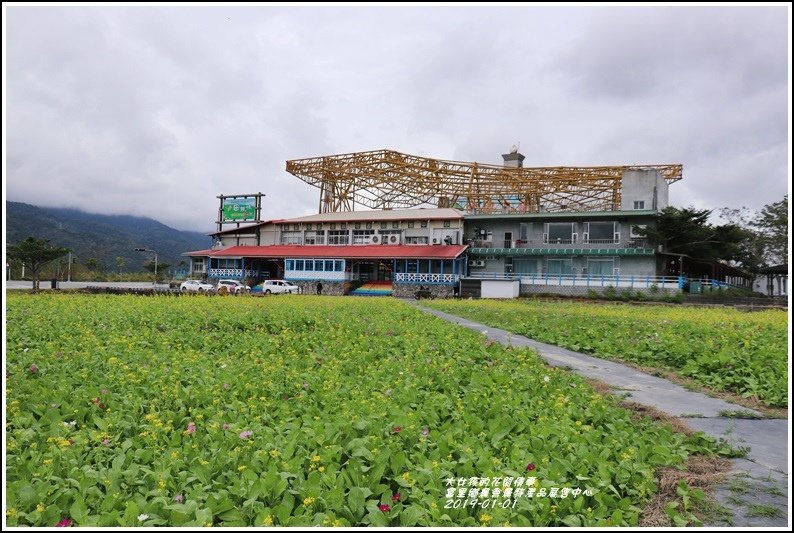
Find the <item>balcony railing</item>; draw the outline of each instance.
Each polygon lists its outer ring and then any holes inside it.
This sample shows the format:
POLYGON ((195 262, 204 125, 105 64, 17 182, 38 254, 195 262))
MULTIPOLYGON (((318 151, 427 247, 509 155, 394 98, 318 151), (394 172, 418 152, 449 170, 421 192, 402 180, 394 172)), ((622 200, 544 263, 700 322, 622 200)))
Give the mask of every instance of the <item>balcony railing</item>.
POLYGON ((483 279, 519 279, 521 284, 530 285, 592 287, 601 287, 648 288, 655 285, 659 288, 681 288, 680 278, 676 276, 663 276, 625 275, 588 275, 533 273, 529 274, 523 273, 497 273, 481 272, 479 273, 470 273, 468 277, 483 279))
POLYGON ((421 283, 424 284, 452 284, 456 283, 460 276, 456 274, 424 273, 395 273, 393 276, 394 283, 403 284, 421 283))
POLYGON ((234 268, 210 268, 207 272, 207 278, 218 278, 241 279, 248 277, 253 278, 260 277, 262 273, 258 270, 244 269, 234 268))

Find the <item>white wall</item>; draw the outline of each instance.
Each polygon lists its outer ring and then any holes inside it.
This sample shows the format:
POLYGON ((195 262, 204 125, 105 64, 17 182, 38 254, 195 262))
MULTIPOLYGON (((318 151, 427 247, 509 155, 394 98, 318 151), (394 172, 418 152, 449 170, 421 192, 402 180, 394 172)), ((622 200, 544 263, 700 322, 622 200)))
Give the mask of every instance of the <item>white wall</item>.
POLYGON ((481 298, 516 298, 519 296, 520 288, 520 280, 482 280, 481 285, 481 298))

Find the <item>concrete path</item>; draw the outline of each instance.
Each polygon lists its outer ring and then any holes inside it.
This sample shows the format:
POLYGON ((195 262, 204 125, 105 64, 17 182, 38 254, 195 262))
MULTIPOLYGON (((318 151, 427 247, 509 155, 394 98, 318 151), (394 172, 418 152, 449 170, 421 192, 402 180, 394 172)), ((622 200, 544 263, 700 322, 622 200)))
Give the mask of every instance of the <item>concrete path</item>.
POLYGON ((534 348, 549 365, 563 367, 583 376, 593 378, 615 387, 615 393, 624 395, 632 401, 656 408, 670 415, 683 418, 683 422, 694 430, 703 432, 717 439, 724 439, 734 447, 747 447, 750 451, 745 459, 734 459, 731 475, 714 490, 717 502, 732 512, 734 518, 704 525, 711 526, 755 527, 789 527, 788 490, 788 445, 789 441, 788 420, 731 418, 720 415, 728 411, 739 411, 763 418, 761 413, 689 390, 663 379, 646 374, 627 366, 536 341, 525 337, 422 306, 409 301, 418 308, 448 321, 485 334, 488 338, 505 345, 534 348))

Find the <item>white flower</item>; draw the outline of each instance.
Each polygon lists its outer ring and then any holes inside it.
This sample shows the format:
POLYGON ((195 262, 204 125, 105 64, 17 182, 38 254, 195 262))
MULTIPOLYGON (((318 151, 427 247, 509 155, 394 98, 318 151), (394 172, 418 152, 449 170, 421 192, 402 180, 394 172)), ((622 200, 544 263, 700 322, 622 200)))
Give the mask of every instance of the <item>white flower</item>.
POLYGON ((150 515, 146 514, 141 514, 137 517, 140 522, 142 522, 148 519, 150 515))
POLYGON ((550 381, 550 380, 549 376, 544 376, 543 381, 547 383, 550 381))

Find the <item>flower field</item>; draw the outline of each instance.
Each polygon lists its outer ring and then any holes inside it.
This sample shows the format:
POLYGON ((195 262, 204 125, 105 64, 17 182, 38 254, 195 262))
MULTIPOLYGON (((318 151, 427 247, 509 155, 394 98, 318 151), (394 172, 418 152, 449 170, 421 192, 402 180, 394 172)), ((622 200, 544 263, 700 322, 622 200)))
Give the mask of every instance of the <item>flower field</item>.
POLYGON ((726 391, 757 399, 771 407, 786 407, 788 390, 788 342, 787 313, 775 310, 748 313, 726 308, 719 309, 608 304, 513 301, 447 301, 428 303, 433 308, 475 320, 541 341, 607 359, 623 360, 650 367, 672 370, 716 391, 726 391))
POLYGON ((156 297, 7 293, 6 429, 7 446, 6 519, 9 526, 189 526, 514 525, 519 526, 636 525, 642 506, 656 490, 653 473, 661 466, 682 464, 689 454, 713 450, 714 444, 702 436, 687 437, 646 421, 637 421, 589 388, 579 377, 544 366, 533 352, 501 347, 468 330, 452 326, 394 300, 315 297, 252 298, 156 297))

